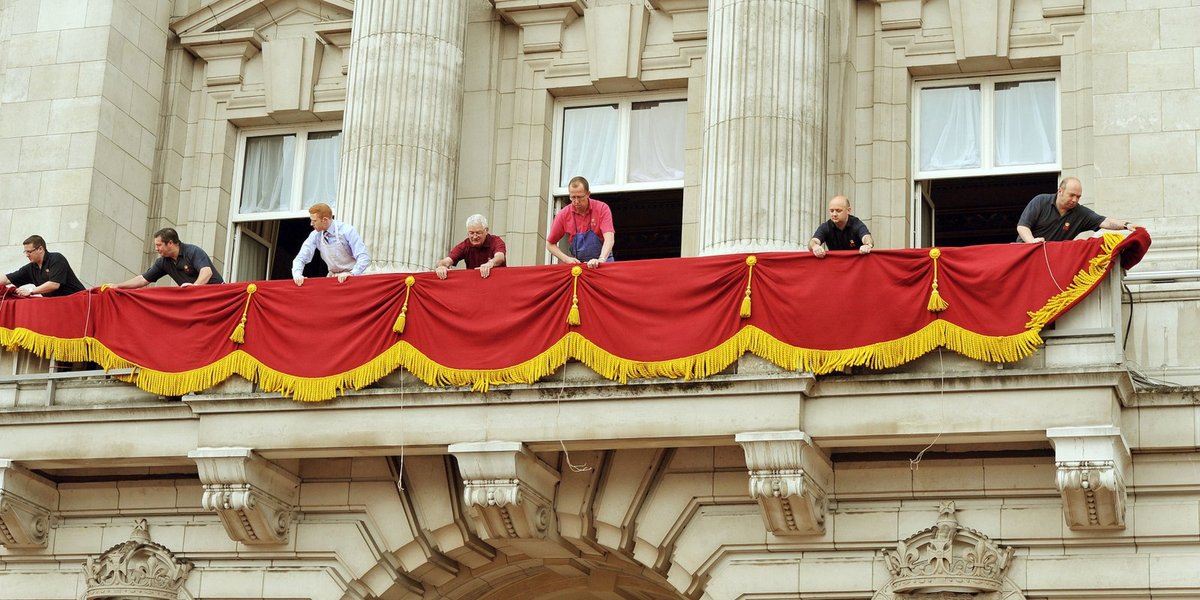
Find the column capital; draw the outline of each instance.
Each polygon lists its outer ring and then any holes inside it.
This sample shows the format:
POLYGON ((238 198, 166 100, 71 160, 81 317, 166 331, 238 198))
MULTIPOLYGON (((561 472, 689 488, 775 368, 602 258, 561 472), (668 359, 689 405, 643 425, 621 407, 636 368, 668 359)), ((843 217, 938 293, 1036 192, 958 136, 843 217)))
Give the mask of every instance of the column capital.
POLYGON ((1051 428, 1047 430, 1047 436, 1055 449, 1056 483, 1063 500, 1065 521, 1072 530, 1121 529, 1125 528, 1126 485, 1125 474, 1130 472, 1131 458, 1128 447, 1118 427, 1109 426, 1051 428))
POLYGON ((57 508, 58 490, 54 484, 8 459, 0 459, 0 545, 8 549, 27 548, 47 548, 51 511, 57 508))
POLYGON ((190 452, 187 456, 196 462, 203 487, 202 507, 217 513, 230 537, 236 541, 251 545, 266 545, 287 543, 293 508, 298 499, 300 479, 256 454, 249 448, 201 448, 190 452))
POLYGON ((743 447, 749 472, 749 493, 758 503, 768 530, 778 536, 823 535, 827 504, 827 490, 832 480, 832 465, 827 455, 802 431, 752 432, 736 434, 735 441, 743 447))
POLYGON ((555 488, 561 478, 558 472, 543 463, 523 444, 516 442, 475 442, 451 444, 447 450, 456 457, 464 483, 464 500, 485 539, 512 539, 535 540, 546 539, 553 530, 553 501, 555 488))

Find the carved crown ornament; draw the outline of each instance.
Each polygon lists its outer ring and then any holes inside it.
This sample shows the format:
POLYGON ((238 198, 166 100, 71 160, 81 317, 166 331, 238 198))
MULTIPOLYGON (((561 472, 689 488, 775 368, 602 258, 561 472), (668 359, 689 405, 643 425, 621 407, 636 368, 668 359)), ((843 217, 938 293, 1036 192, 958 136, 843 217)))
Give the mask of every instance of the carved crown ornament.
POLYGON ((944 598, 972 597, 976 594, 999 591, 1004 585, 1005 574, 1012 561, 1013 549, 1000 546, 978 531, 961 526, 955 517, 956 505, 952 502, 941 502, 938 518, 934 526, 924 529, 898 543, 896 550, 885 549, 883 553, 888 568, 892 575, 891 591, 899 596, 918 596, 927 598, 933 595, 944 598))
POLYGON ((176 600, 193 566, 186 561, 178 558, 167 548, 151 540, 146 519, 136 521, 129 540, 110 548, 97 558, 89 558, 84 565, 87 589, 85 598, 89 600, 110 598, 176 600))

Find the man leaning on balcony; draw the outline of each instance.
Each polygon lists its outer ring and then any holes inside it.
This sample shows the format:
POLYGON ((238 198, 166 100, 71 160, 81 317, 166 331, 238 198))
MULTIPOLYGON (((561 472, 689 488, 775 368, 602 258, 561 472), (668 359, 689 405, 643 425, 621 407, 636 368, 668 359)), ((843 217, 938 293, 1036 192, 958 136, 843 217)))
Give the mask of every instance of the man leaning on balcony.
POLYGON ((498 236, 490 234, 487 220, 482 214, 474 214, 466 219, 467 238, 454 247, 446 257, 442 258, 434 269, 438 278, 446 279, 449 268, 464 260, 466 269, 479 269, 481 278, 487 279, 492 268, 505 266, 506 260, 505 254, 506 248, 504 241, 498 236))
POLYGON ((1074 239, 1081 231, 1114 230, 1133 230, 1140 227, 1127 221, 1101 216, 1089 208, 1078 204, 1082 197, 1082 185, 1078 178, 1069 176, 1063 178, 1056 193, 1036 195, 1025 208, 1016 227, 1018 235, 1017 242, 1032 243, 1069 240, 1074 239))
POLYGON ((584 177, 576 176, 569 181, 568 187, 570 204, 557 212, 547 237, 547 250, 562 262, 568 264, 586 263, 589 268, 598 268, 602 263, 615 261, 612 251, 615 241, 615 231, 609 206, 600 200, 592 199, 588 182, 584 177), (557 245, 564 235, 568 237, 571 255, 564 253, 557 245))
POLYGON ((312 259, 315 252, 319 248, 322 259, 328 267, 328 276, 337 278, 339 283, 344 283, 349 276, 363 274, 369 265, 370 259, 366 246, 358 232, 350 225, 335 219, 330 206, 325 203, 316 203, 309 208, 310 220, 313 230, 305 240, 292 265, 293 280, 297 286, 302 286, 304 282, 303 269, 312 259))
POLYGON ((181 242, 176 230, 172 228, 164 228, 154 233, 154 245, 159 257, 144 274, 136 276, 124 282, 111 286, 120 289, 134 289, 144 287, 166 275, 170 276, 173 281, 182 288, 194 285, 215 284, 225 283, 213 265, 208 254, 198 246, 181 242))
POLYGON ((23 297, 38 296, 52 297, 68 295, 86 289, 74 273, 68 261, 62 254, 48 251, 44 239, 38 235, 33 235, 24 240, 24 253, 29 262, 15 272, 0 276, 0 288, 10 284, 17 287, 16 294, 23 297))
POLYGON ((842 250, 856 250, 861 254, 869 254, 874 245, 873 238, 865 224, 859 219, 851 214, 850 200, 845 195, 836 195, 829 201, 828 210, 830 218, 819 226, 810 240, 808 246, 815 258, 825 258, 827 251, 842 250))

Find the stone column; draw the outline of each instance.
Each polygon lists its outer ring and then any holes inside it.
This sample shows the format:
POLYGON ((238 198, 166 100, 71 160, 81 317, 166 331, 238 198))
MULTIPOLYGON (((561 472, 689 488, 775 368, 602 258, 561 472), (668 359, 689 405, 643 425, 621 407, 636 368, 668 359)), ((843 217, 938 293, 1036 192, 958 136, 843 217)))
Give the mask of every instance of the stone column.
POLYGON ((823 212, 824 196, 826 44, 827 0, 710 0, 708 11, 708 44, 702 154, 702 183, 699 231, 701 255, 768 250, 790 251, 804 248, 823 212))
POLYGON ((394 0, 356 0, 353 15, 337 216, 359 229, 370 251, 372 272, 406 271, 429 268, 449 250, 449 223, 455 196, 455 181, 460 139, 464 65, 464 41, 467 18, 467 0, 432 2, 398 2, 394 0))

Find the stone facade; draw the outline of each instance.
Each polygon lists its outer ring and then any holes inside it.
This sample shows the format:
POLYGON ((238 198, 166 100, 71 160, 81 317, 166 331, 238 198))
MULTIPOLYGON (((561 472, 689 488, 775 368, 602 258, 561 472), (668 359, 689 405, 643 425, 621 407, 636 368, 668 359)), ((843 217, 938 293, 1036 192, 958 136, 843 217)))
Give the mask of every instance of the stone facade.
POLYGON ((0 5, 0 247, 4 272, 19 268, 21 239, 39 232, 90 285, 127 278, 149 264, 151 232, 166 225, 208 250, 229 280, 236 280, 237 212, 246 135, 343 129, 338 201, 367 237, 379 270, 428 267, 470 214, 485 213, 517 266, 544 263, 562 101, 686 98, 681 255, 801 246, 833 193, 847 193, 883 248, 911 246, 916 238, 914 93, 924 81, 1041 72, 1057 77, 1062 172, 1082 178, 1086 205, 1149 227, 1155 244, 1133 276, 1112 281, 1058 323, 1037 355, 1000 369, 938 352, 897 370, 822 376, 781 372, 750 356, 728 372, 700 382, 606 382, 576 363, 540 383, 479 393, 425 387, 403 372, 325 405, 301 405, 258 392, 240 380, 182 399, 154 397, 104 377, 52 378, 48 362, 19 352, 0 357, 0 600, 148 597, 208 599, 612 599, 951 598, 1200 597, 1200 407, 1200 282, 1200 7, 1190 0, 538 0, 455 0, 434 16, 399 0, 13 0, 0 5), (135 563, 167 570, 171 586, 99 583, 102 573, 129 572, 135 563), (964 565, 986 575, 963 588, 964 565))

